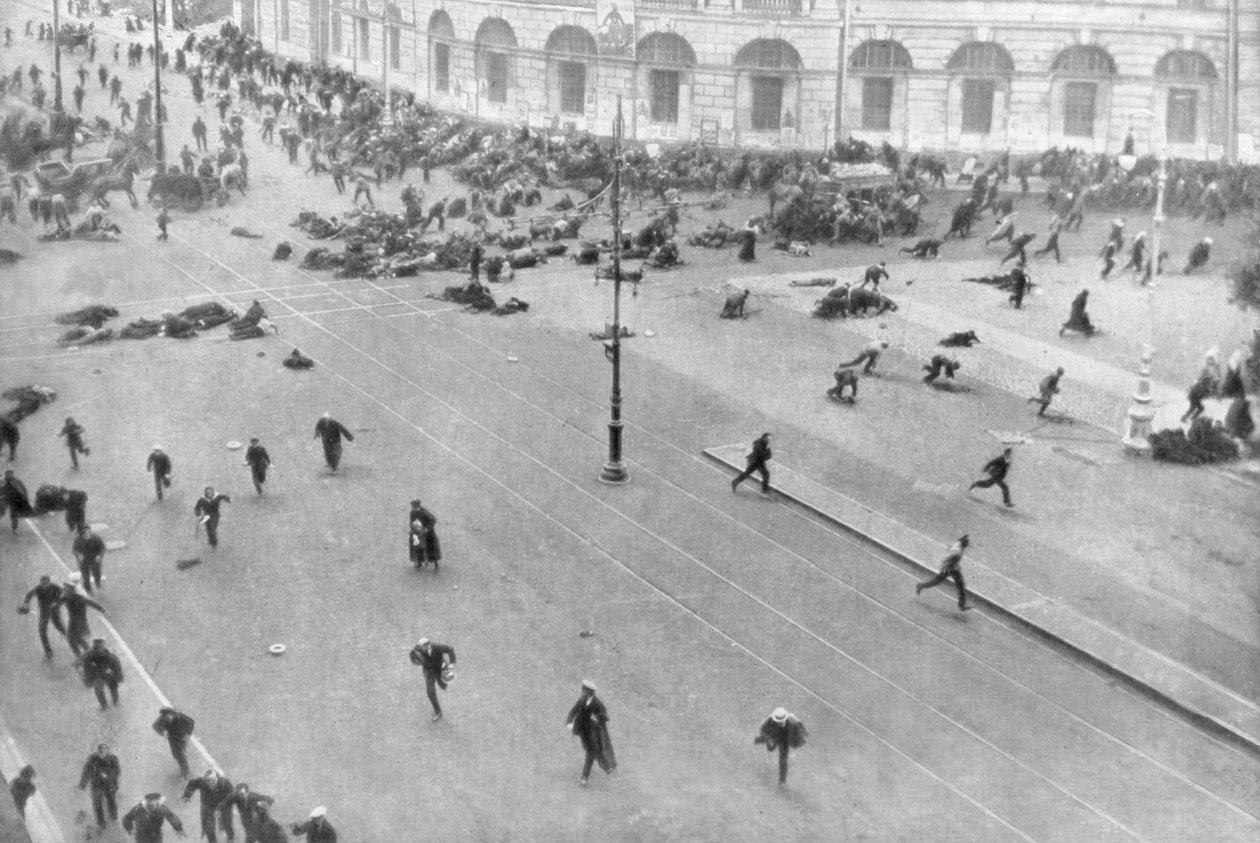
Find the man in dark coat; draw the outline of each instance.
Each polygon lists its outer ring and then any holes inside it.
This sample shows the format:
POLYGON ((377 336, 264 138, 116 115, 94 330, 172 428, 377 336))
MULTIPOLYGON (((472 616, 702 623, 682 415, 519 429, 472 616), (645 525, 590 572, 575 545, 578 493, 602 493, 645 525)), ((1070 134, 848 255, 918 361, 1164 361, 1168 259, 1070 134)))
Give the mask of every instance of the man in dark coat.
POLYGON ((923 365, 922 369, 929 373, 922 378, 924 383, 934 384, 935 380, 943 373, 949 381, 953 381, 955 372, 961 367, 961 362, 941 354, 933 355, 928 365, 923 365))
POLYGON ((1204 399, 1212 396, 1215 382, 1210 374, 1204 372, 1188 392, 1189 407, 1180 419, 1181 423, 1192 422, 1200 416, 1205 410, 1204 399))
POLYGON ((252 792, 248 784, 238 783, 226 806, 226 810, 230 812, 231 808, 235 807, 239 815, 244 831, 246 841, 253 841, 259 838, 256 830, 260 827, 259 808, 264 805, 268 806, 274 803, 274 798, 258 793, 252 792))
POLYGON ((189 767, 186 755, 186 747, 195 727, 195 721, 187 715, 169 707, 162 707, 157 718, 152 725, 154 732, 167 739, 171 754, 179 766, 181 775, 185 778, 189 778, 189 767))
POLYGON ((66 438, 66 444, 69 450, 73 470, 79 470, 78 454, 90 455, 90 449, 86 447, 83 437, 85 429, 71 417, 67 417, 64 426, 58 435, 66 438))
POLYGON ((211 843, 217 843, 216 826, 216 815, 219 824, 228 840, 234 840, 234 831, 232 822, 231 801, 233 786, 230 780, 209 768, 202 777, 190 779, 185 786, 182 798, 185 803, 190 802, 194 793, 200 792, 200 820, 203 837, 211 843))
POLYGON ((65 489, 64 493, 65 511, 64 516, 68 531, 75 532, 87 525, 86 508, 88 501, 88 495, 81 490, 65 489))
POLYGON ((420 569, 427 562, 432 562, 436 574, 441 558, 440 544, 435 529, 437 518, 422 505, 420 499, 413 499, 411 503, 408 521, 409 525, 409 555, 415 567, 420 569))
POLYGON ((78 562, 83 585, 86 592, 91 594, 93 590, 92 586, 94 581, 97 588, 101 587, 102 571, 102 563, 106 548, 103 539, 94 533, 89 525, 84 524, 80 527, 78 536, 73 543, 72 550, 78 562))
POLYGON ((119 703, 118 685, 123 681, 123 673, 121 663, 117 656, 106 648, 104 638, 94 638, 91 649, 81 655, 75 662, 75 666, 81 669, 84 684, 92 687, 102 710, 108 708, 104 691, 108 686, 112 702, 116 707, 119 703))
POLYGON ((739 240, 739 244, 738 259, 742 262, 751 262, 755 260, 755 250, 757 235, 757 231, 756 227, 746 227, 738 232, 736 236, 739 240))
POLYGON ((29 613, 29 604, 33 596, 37 600, 38 612, 38 634, 46 659, 52 659, 53 653, 48 637, 47 630, 49 623, 64 636, 67 633, 60 616, 60 605, 62 589, 51 581, 51 576, 43 575, 40 580, 39 584, 27 593, 19 610, 21 614, 29 613))
POLYGON ((1187 275, 1205 265, 1210 258, 1211 248, 1213 241, 1211 237, 1205 237, 1193 247, 1192 247, 1187 264, 1182 273, 1187 275))
POLYGON ((164 489, 170 487, 171 480, 172 464, 170 457, 165 453, 161 445, 155 444, 148 458, 146 465, 146 470, 152 473, 154 481, 157 499, 162 501, 164 489))
POLYGON ((36 793, 37 789, 34 781, 35 777, 35 768, 29 764, 22 767, 17 776, 10 783, 9 788, 11 796, 20 818, 25 819, 25 808, 30 798, 36 793))
POLYGON ((1012 239, 1010 248, 1000 263, 1000 265, 1004 264, 1008 261, 1017 258, 1020 265, 1026 264, 1027 261, 1026 248, 1037 235, 1034 233, 1021 232, 1012 239))
POLYGON ((257 437, 250 438, 250 444, 245 453, 245 464, 250 467, 252 482, 257 494, 262 494, 268 468, 272 465, 270 456, 257 437))
POLYGON ((306 822, 302 823, 295 823, 291 825, 291 833, 295 836, 305 835, 307 843, 337 843, 336 831, 326 818, 327 809, 323 806, 318 806, 312 810, 306 822))
POLYGON ((354 441, 353 435, 339 422, 331 418, 330 413, 325 412, 315 427, 315 437, 321 439, 326 463, 333 473, 337 471, 341 458, 343 437, 348 441, 354 441))
POLYGON ((753 744, 764 744, 769 752, 777 750, 779 754, 779 785, 786 784, 789 750, 799 748, 805 744, 806 731, 802 722, 784 708, 778 707, 760 724, 753 744))
POLYGON ((1037 403, 1041 405, 1037 415, 1044 416, 1054 396, 1060 392, 1058 384, 1065 371, 1061 366, 1056 371, 1043 378, 1039 385, 1039 395, 1028 399, 1028 403, 1037 403))
POLYGON ((88 649, 91 632, 87 619, 87 609, 92 608, 104 614, 104 609, 98 604, 77 592, 77 583, 80 574, 73 574, 69 580, 64 583, 59 604, 66 609, 67 623, 66 637, 73 653, 77 657, 88 649))
POLYGON ((213 487, 207 486, 204 491, 203 496, 199 498, 194 507, 194 515, 200 519, 199 523, 205 526, 208 542, 211 547, 218 547, 217 528, 220 517, 220 507, 223 502, 232 502, 229 496, 216 493, 213 487))
POLYGON ((770 485, 770 475, 766 464, 772 457, 770 445, 770 438, 771 434, 767 432, 753 441, 751 452, 747 456, 747 468, 731 482, 732 493, 736 491, 738 486, 755 472, 759 473, 762 479, 761 492, 764 495, 769 493, 770 485))
POLYGON ((1018 264, 1010 271, 1011 287, 1011 294, 1009 298, 1015 309, 1022 309, 1022 303, 1031 285, 1031 283, 1023 264, 1018 264))
POLYGON ((110 820, 116 821, 118 817, 116 798, 121 772, 121 767, 117 756, 113 754, 107 744, 101 743, 93 753, 88 756, 82 770, 79 786, 81 790, 89 788, 94 812, 99 828, 106 828, 106 810, 110 820))
POLYGON ((288 843, 288 838, 282 825, 270 815, 270 806, 264 802, 259 802, 254 807, 254 825, 252 833, 252 840, 256 843, 288 843))
POLYGON ((934 587, 949 579, 953 578, 958 592, 958 605, 960 610, 967 611, 970 607, 967 602, 967 594, 960 567, 963 554, 969 544, 969 536, 964 534, 950 549, 946 557, 942 562, 938 574, 926 581, 918 583, 915 588, 916 595, 920 594, 923 590, 934 587))
POLYGON ((579 739, 585 752, 585 758, 579 785, 587 786, 592 765, 597 762, 607 775, 615 771, 616 763, 607 729, 608 716, 605 705, 595 696, 597 688, 590 680, 582 680, 579 699, 570 710, 566 724, 579 739))
POLYGON ((862 282, 859 284, 858 289, 866 288, 869 284, 873 292, 879 294, 880 281, 889 279, 889 275, 886 269, 886 262, 879 262, 879 263, 868 267, 865 271, 862 282))
POLYGON ((446 672, 448 666, 453 667, 456 662, 455 652, 451 646, 431 642, 427 637, 422 637, 409 654, 409 658, 413 665, 422 667, 426 688, 426 693, 434 711, 433 722, 437 722, 443 716, 436 692, 435 686, 447 689, 446 672))
POLYGON ((7 509, 10 519, 12 531, 17 532, 19 518, 32 516, 33 512, 25 486, 14 474, 12 470, 5 470, 3 482, 0 486, 0 516, 7 509))
POLYGON ((858 390, 859 379, 852 369, 840 367, 834 372, 835 385, 826 392, 828 396, 836 400, 845 400, 844 391, 846 387, 850 389, 849 403, 855 403, 858 390))
POLYGON ((20 440, 20 432, 17 424, 5 416, 0 416, 0 450, 7 445, 9 449, 9 454, 8 461, 13 462, 16 458, 16 448, 20 440))
POLYGON ((977 488, 989 488, 996 485, 1001 489, 1004 503, 1008 507, 1014 507, 1010 494, 1009 488, 1005 480, 1010 470, 1013 457, 1013 452, 1011 448, 1006 448, 1002 454, 989 461, 984 467, 983 472, 987 477, 972 483, 967 491, 977 488))
POLYGON ((1069 318, 1061 327, 1059 334, 1061 338, 1066 330, 1072 330, 1090 336, 1097 330, 1093 325, 1087 312, 1088 289, 1084 289, 1076 296, 1071 304, 1069 318))
POLYGON ((135 843, 162 843, 164 823, 169 823, 179 836, 184 836, 182 824, 178 817, 164 804, 160 793, 149 793, 122 818, 122 824, 125 831, 134 835, 135 843))

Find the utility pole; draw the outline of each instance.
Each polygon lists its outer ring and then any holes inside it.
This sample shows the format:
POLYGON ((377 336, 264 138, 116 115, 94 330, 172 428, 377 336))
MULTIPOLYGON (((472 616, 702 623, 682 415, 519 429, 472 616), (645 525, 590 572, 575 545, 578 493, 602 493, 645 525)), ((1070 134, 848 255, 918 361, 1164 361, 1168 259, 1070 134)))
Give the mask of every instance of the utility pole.
POLYGON ((622 457, 622 430, 621 409, 622 401, 620 377, 621 326, 620 322, 621 266, 622 237, 621 226, 621 182, 622 154, 621 147, 624 125, 622 113, 622 97, 618 95, 616 116, 613 127, 613 176, 611 186, 611 205, 613 234, 612 263, 612 273, 614 288, 614 311, 611 343, 605 345, 605 353, 612 366, 612 385, 610 409, 608 458, 598 478, 602 482, 612 484, 627 483, 630 478, 622 457))
POLYGON ((154 58, 155 92, 154 113, 153 117, 155 129, 155 156, 157 164, 164 172, 165 164, 165 154, 163 120, 162 89, 161 81, 162 47, 159 35, 158 18, 158 0, 153 0, 152 6, 153 16, 154 58))
POLYGON ((385 127, 393 126, 393 118, 392 99, 389 84, 389 71, 391 58, 390 49, 391 44, 390 31, 388 20, 388 2, 382 2, 382 54, 383 84, 385 100, 385 113, 381 124, 385 127))
POLYGON ((60 26, 59 19, 59 4, 63 0, 53 0, 54 70, 53 76, 54 88, 54 111, 59 113, 63 111, 62 83, 61 74, 60 26))

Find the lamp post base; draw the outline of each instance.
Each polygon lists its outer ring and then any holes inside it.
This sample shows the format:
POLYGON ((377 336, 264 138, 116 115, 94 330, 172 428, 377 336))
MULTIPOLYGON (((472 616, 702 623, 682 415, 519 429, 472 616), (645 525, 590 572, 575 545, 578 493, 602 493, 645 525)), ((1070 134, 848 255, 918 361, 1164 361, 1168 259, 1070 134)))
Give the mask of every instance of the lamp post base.
POLYGON ((603 467, 598 478, 600 482, 614 485, 628 483, 631 479, 624 463, 619 461, 609 461, 603 467))

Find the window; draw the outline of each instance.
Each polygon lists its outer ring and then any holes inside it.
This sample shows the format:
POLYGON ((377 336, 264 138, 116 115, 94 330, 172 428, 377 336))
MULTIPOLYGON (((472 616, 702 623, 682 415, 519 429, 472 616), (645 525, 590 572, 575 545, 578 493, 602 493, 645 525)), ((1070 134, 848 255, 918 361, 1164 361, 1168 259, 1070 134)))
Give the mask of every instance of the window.
POLYGON ((1000 45, 990 42, 970 42, 959 47, 950 58, 947 65, 949 70, 976 73, 1010 74, 1014 71, 1013 61, 1009 53, 1000 45))
POLYGON ((449 45, 443 44, 435 44, 433 52, 435 89, 440 92, 448 92, 450 85, 450 54, 449 45))
POLYGON ((988 134, 991 130, 995 83, 990 79, 964 79, 962 85, 962 132, 972 134, 988 134))
POLYGON ((850 67, 857 70, 870 69, 900 69, 909 70, 912 66, 909 52, 897 41, 884 40, 863 42, 852 54, 849 63, 850 67))
POLYGON ((678 123, 679 95, 681 75, 678 71, 660 70, 652 70, 649 75, 650 91, 650 110, 652 123, 678 123))
POLYGON ((487 81, 487 100, 494 103, 506 103, 506 93, 508 85, 508 58, 506 54, 495 52, 486 52, 485 57, 485 77, 487 81))
POLYGON ((691 67, 696 64, 696 58, 693 50, 686 40, 676 34, 657 32, 644 37, 637 46, 636 55, 642 63, 652 65, 691 67))
POLYGON ((330 29, 331 51, 335 54, 341 54, 343 50, 342 35, 342 18, 339 11, 334 11, 331 17, 330 29))
POLYGON ((280 40, 288 41, 290 37, 290 19, 289 0, 280 0, 280 29, 279 36, 280 40))
POLYGON ((1064 90, 1064 133, 1069 136, 1090 138, 1094 137, 1095 108, 1098 84, 1086 82, 1068 82, 1064 90))
POLYGON ((1079 45, 1064 50, 1057 56, 1053 66, 1053 72, 1075 76, 1112 77, 1116 72, 1114 60, 1104 49, 1095 46, 1079 45))
POLYGON ((370 32, 369 21, 362 19, 358 19, 359 39, 359 43, 358 58, 365 61, 370 60, 370 32))
POLYGON ((891 127, 891 119, 893 92, 893 79, 889 77, 868 77, 863 79, 862 108, 862 129, 867 130, 888 131, 891 127))
POLYGON ((581 62, 558 62, 560 94, 560 112, 568 114, 584 114, 585 108, 586 66, 581 62))
POLYGON ((1156 75, 1161 78, 1168 78, 1186 80, 1192 80, 1213 81, 1217 79, 1217 74, 1214 64, 1205 56, 1197 52, 1185 51, 1174 51, 1167 54, 1158 61, 1156 67, 1156 75))
POLYGON ((1167 139, 1169 143, 1192 143, 1196 141, 1198 94, 1195 89, 1172 88, 1168 92, 1166 126, 1167 139))
POLYGON ((778 131, 781 125, 782 103, 784 84, 782 78, 758 76, 751 79, 752 91, 752 130, 757 131, 778 131))
POLYGON ((401 70, 401 52, 400 48, 401 38, 401 29, 395 26, 388 27, 389 37, 389 50, 390 54, 389 61, 391 70, 401 70))
POLYGON ((757 39, 742 47, 736 57, 735 66, 783 70, 795 70, 801 67, 799 55, 791 45, 781 40, 757 39))

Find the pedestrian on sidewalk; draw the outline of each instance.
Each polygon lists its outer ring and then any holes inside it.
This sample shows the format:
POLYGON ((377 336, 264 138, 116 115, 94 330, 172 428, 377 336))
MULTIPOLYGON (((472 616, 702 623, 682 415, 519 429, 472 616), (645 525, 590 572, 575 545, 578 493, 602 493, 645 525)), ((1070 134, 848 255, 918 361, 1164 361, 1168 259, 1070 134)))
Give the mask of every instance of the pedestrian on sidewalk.
POLYGON ((257 494, 262 494, 268 468, 272 465, 272 461, 267 451, 261 444, 257 437, 250 438, 250 444, 246 451, 244 464, 250 467, 252 482, 257 494))
POLYGON ((115 654, 106 648, 104 638, 97 637, 93 639, 91 648, 76 659, 74 666, 80 670, 84 684, 92 688, 102 711, 108 708, 104 691, 108 687, 113 705, 117 707, 119 703, 118 685, 123 681, 123 672, 121 663, 115 654))
POLYGON ((151 472, 153 476, 156 495, 159 501, 163 499, 164 489, 169 488, 171 484, 172 464, 170 457, 164 451, 163 447, 159 444, 154 444, 146 464, 146 471, 151 472))
POLYGON ((772 457, 772 452, 770 446, 770 433, 765 432, 753 442, 751 451, 746 458, 746 469, 731 481, 732 493, 736 491, 738 486, 755 472, 759 473, 762 479, 761 492, 764 496, 769 493, 770 485, 770 475, 767 464, 772 457))
POLYGON ((156 239, 165 242, 169 240, 168 227, 171 218, 167 209, 163 206, 160 210, 156 218, 156 223, 159 229, 159 234, 156 239))
POLYGON ((185 837, 181 821, 163 802, 161 794, 154 792, 145 795, 144 799, 123 816, 122 823, 125 832, 134 835, 136 843, 162 843, 164 824, 169 823, 179 837, 185 837))
POLYGON ((87 609, 91 608, 103 614, 105 610, 98 604, 78 592, 77 587, 82 575, 73 572, 63 585, 60 604, 66 611, 67 640, 76 658, 88 649, 91 632, 87 618, 87 609))
POLYGON ((101 743, 87 758, 81 773, 79 788, 83 790, 89 789, 95 818, 100 829, 106 828, 106 811, 110 821, 116 821, 118 817, 116 798, 121 772, 119 760, 107 744, 101 743))
POLYGON ((765 745, 768 752, 778 751, 779 785, 785 785, 788 771, 788 759, 790 750, 804 746, 807 733, 803 723, 783 707, 777 707, 760 725, 753 743, 765 745))
POLYGON ((102 570, 102 564, 106 549, 103 539, 94 533, 89 524, 82 524, 79 529, 77 537, 72 546, 72 551, 78 563, 84 589, 90 595, 93 591, 93 580, 97 588, 101 588, 102 570))
POLYGON ((34 512, 29 500, 26 488, 11 469, 7 469, 4 474, 3 482, 0 486, 0 516, 7 508, 13 533, 17 532, 19 518, 30 517, 34 512))
POLYGON ((951 548, 942 563, 938 574, 926 581, 916 584, 915 590, 916 596, 926 589, 934 587, 952 578, 957 588, 959 610, 966 611, 971 608, 967 602, 967 594, 960 567, 963 554, 969 545, 969 536, 964 533, 951 548))
POLYGON ((354 436, 339 422, 331 418, 330 413, 325 412, 315 427, 315 438, 321 438, 326 465, 334 474, 338 469, 342 454, 342 439, 353 442, 354 436))
POLYGON ((195 727, 195 721, 189 716, 170 707, 162 707, 157 718, 152 725, 154 732, 166 738, 173 758, 179 766, 182 777, 189 778, 190 770, 186 755, 186 747, 195 727))
POLYGON ((436 722, 442 719, 443 715, 434 686, 446 690, 449 682, 454 676, 453 667, 457 661, 454 649, 447 645, 431 642, 429 638, 423 636, 408 654, 411 664, 422 667, 426 689, 426 693, 433 709, 432 721, 436 722))
POLYGON ((922 382, 935 385, 935 381, 943 372, 948 381, 953 381, 955 372, 962 366, 961 362, 941 354, 936 354, 931 358, 930 362, 921 368, 929 373, 923 377, 922 382))
POLYGON ((199 518, 198 525, 205 525, 207 539, 211 548, 218 546, 217 529, 220 517, 220 508, 222 503, 231 501, 229 496, 216 493, 213 487, 207 486, 204 491, 203 495, 194 505, 194 516, 199 518))
POLYGON ((1059 367, 1056 371, 1043 378, 1039 385, 1039 395, 1028 399, 1028 403, 1037 403, 1041 405, 1037 415, 1044 416, 1054 396, 1060 392, 1059 382, 1064 373, 1064 368, 1059 367))
POLYGON ((337 836, 334 828, 326 819, 327 808, 323 806, 318 806, 310 812, 307 822, 291 824, 290 832, 295 836, 305 835, 307 843, 337 843, 337 836))
POLYGON ((38 634, 46 659, 51 659, 54 655, 48 638, 47 629, 50 624, 65 637, 66 629, 61 619, 60 608, 62 588, 53 583, 50 576, 44 574, 36 586, 27 592, 19 609, 19 614, 28 614, 31 599, 36 598, 38 610, 38 634))
POLYGON ((989 488, 996 485, 1001 489, 1004 503, 1008 507, 1015 507, 1011 500, 1009 488, 1005 480, 1010 470, 1014 453, 1011 448, 1006 448, 1002 454, 989 461, 983 468, 984 479, 975 481, 969 486, 968 491, 977 488, 989 488))
POLYGON ((25 809, 29 800, 35 793, 37 788, 34 782, 35 776, 35 768, 28 764, 21 768, 17 776, 10 784, 10 793, 20 818, 25 819, 25 809))
POLYGON ((875 340, 864 345, 858 356, 851 361, 838 364, 838 368, 852 368, 864 363, 863 374, 875 374, 874 369, 882 353, 888 348, 889 344, 887 340, 875 340))
POLYGON ((210 843, 217 843, 216 818, 220 827, 229 841, 234 840, 234 830, 232 821, 231 800, 233 789, 232 782, 213 769, 208 769, 202 777, 190 779, 185 786, 182 797, 185 803, 190 802, 194 793, 200 793, 200 823, 203 837, 210 843))
POLYGON ((596 696, 597 688, 593 682, 584 679, 581 683, 581 690, 579 699, 570 710, 566 724, 581 742, 585 755, 580 782, 581 787, 587 786, 592 765, 597 762, 608 776, 616 770, 616 762, 607 728, 608 717, 606 707, 596 696))
POLYGON ((58 435, 66 439, 66 444, 69 450, 73 470, 79 470, 78 454, 90 455, 90 449, 86 447, 82 436, 86 430, 71 417, 67 417, 64 425, 58 435))

